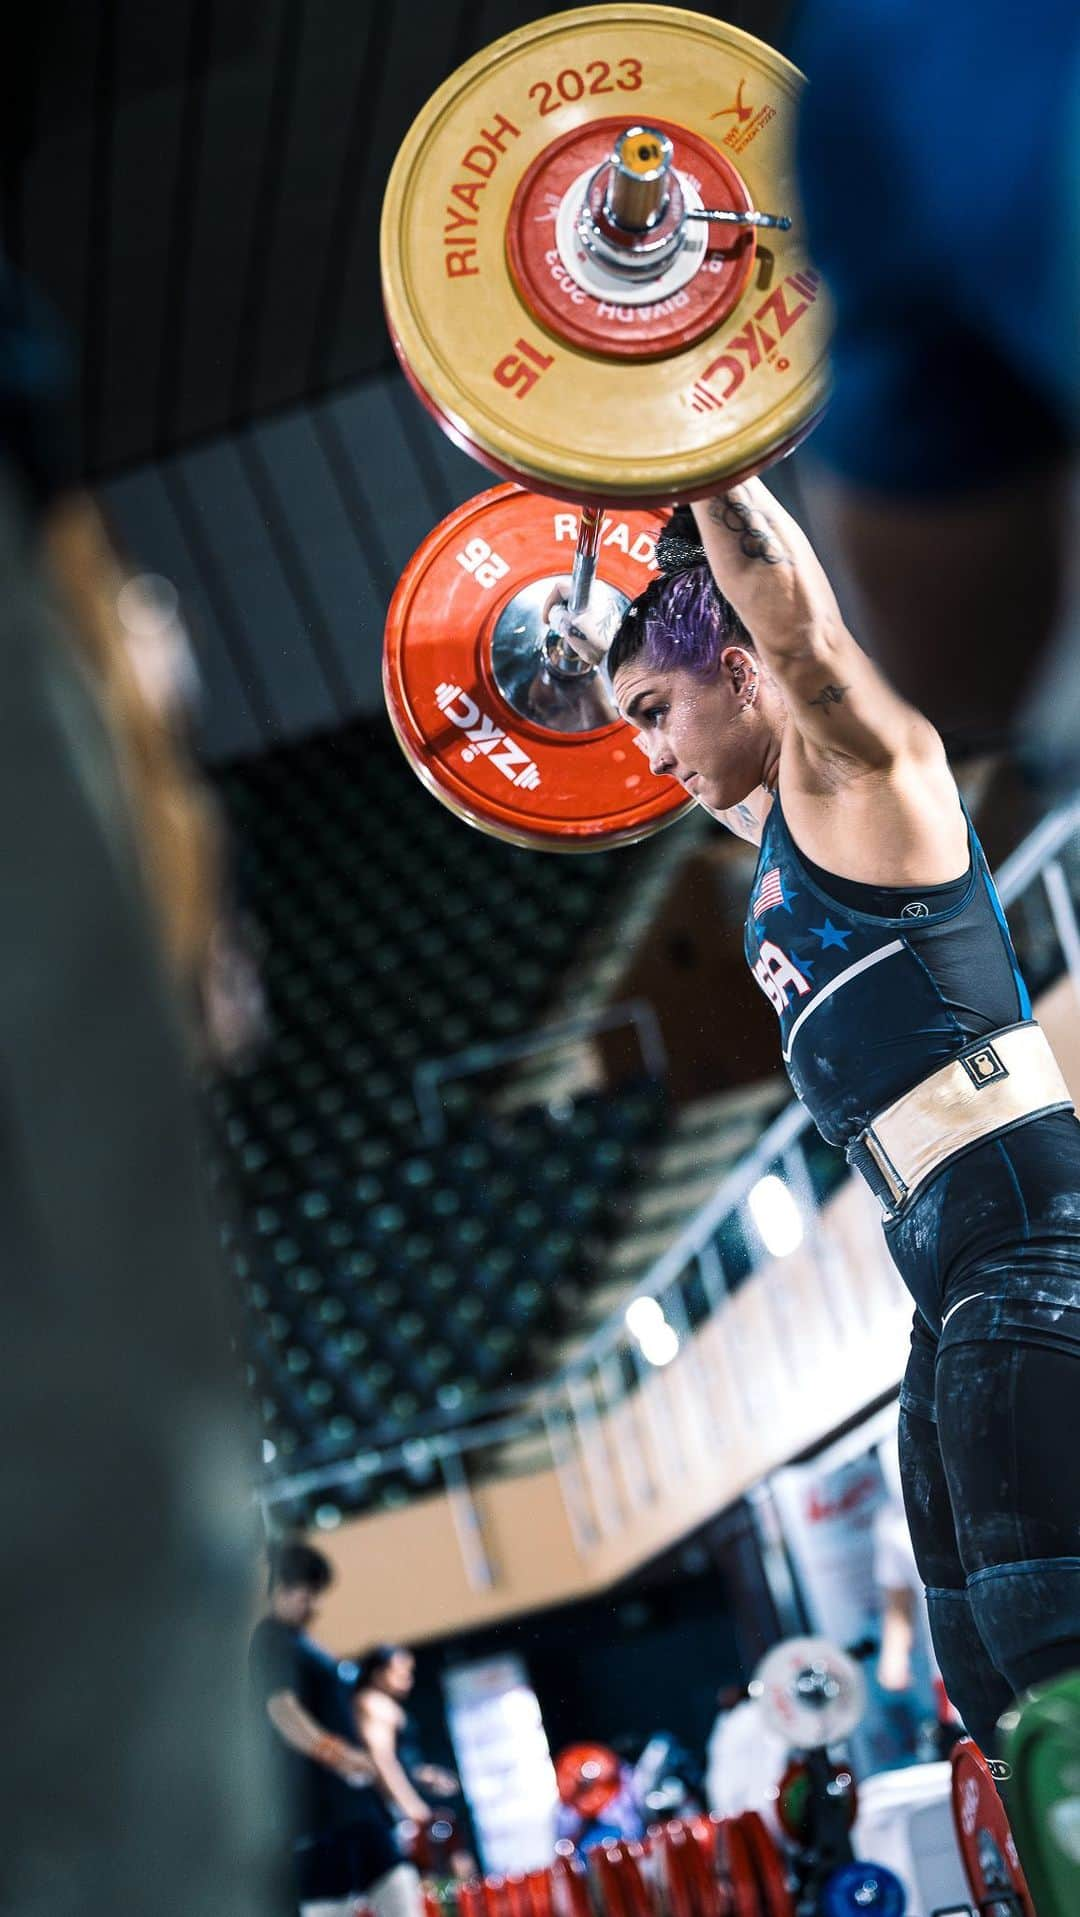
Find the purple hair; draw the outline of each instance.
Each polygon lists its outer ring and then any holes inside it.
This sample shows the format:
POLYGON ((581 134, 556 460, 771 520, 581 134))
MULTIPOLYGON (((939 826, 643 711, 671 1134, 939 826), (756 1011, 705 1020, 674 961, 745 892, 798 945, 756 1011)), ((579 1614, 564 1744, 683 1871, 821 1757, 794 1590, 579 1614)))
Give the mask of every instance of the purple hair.
POLYGON ((698 562, 684 569, 661 575, 626 611, 607 657, 610 676, 637 659, 659 672, 683 670, 702 680, 715 678, 723 650, 731 644, 752 648, 752 640, 728 601, 718 592, 707 564, 698 562))

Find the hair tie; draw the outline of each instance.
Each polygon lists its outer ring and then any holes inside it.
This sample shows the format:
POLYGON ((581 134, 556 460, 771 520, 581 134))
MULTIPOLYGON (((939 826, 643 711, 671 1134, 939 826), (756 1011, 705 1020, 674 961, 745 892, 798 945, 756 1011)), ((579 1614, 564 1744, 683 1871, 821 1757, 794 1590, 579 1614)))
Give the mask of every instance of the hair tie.
POLYGON ((660 533, 657 541, 656 556, 660 571, 667 576, 689 570, 706 562, 706 555, 689 505, 681 504, 675 507, 660 533))

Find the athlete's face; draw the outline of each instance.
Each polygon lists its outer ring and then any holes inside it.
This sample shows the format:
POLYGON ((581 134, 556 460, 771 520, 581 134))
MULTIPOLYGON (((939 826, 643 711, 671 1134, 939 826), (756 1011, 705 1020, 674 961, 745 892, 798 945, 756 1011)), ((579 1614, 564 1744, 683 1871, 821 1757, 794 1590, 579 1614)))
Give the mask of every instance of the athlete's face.
MULTIPOLYGON (((638 729, 655 775, 674 777, 696 799, 716 816, 730 814, 760 788, 773 739, 758 699, 758 666, 752 654, 734 645, 724 650, 716 678, 706 681, 683 670, 660 672, 639 658, 622 667, 615 676, 614 690, 621 715, 638 729)), ((740 830, 730 817, 725 822, 740 830)))

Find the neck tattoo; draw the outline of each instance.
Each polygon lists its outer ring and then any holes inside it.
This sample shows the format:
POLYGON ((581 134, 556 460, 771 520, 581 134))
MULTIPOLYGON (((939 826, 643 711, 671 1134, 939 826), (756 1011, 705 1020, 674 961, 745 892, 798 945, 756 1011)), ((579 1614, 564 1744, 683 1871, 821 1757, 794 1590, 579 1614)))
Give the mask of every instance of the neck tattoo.
POLYGON ((733 809, 740 822, 749 829, 757 829, 758 821, 751 807, 746 802, 740 802, 733 809))

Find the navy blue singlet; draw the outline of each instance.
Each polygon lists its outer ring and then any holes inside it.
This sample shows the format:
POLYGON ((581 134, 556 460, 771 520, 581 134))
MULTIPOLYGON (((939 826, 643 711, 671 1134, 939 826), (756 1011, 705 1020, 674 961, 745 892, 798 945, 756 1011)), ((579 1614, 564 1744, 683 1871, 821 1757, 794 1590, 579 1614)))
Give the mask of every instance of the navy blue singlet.
POLYGON ((966 876, 941 887, 872 887, 823 872, 799 852, 787 826, 777 793, 766 822, 746 919, 745 952, 754 976, 779 1015, 783 1061, 795 1091, 828 1142, 845 1147, 886 1107, 980 1036, 1031 1017, 1031 1005, 986 861, 969 819, 970 864, 966 876))

